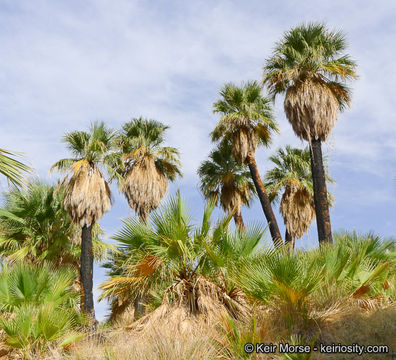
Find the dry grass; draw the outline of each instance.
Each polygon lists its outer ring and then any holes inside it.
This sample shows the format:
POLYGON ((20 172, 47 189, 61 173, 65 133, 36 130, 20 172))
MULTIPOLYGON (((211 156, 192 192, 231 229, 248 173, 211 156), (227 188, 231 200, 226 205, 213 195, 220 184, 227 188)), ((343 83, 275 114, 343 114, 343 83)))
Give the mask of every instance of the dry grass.
POLYGON ((111 204, 111 196, 110 189, 99 169, 96 165, 92 164, 85 160, 80 160, 73 165, 70 180, 66 177, 63 183, 66 183, 65 190, 65 196, 63 202, 64 207, 69 213, 72 219, 75 223, 79 223, 82 228, 85 225, 89 226, 95 223, 96 220, 101 218, 105 212, 109 211, 111 204))
MULTIPOLYGON (((102 331, 100 335, 83 340, 70 348, 68 352, 62 354, 54 350, 45 360, 71 359, 76 360, 180 360, 188 359, 195 360, 240 360, 243 353, 243 344, 247 341, 278 344, 290 341, 290 333, 278 319, 278 313, 269 307, 261 306, 254 310, 257 325, 252 329, 250 321, 236 322, 236 330, 221 316, 210 322, 199 316, 190 316, 183 307, 168 308, 167 316, 157 317, 143 326, 136 326, 102 331)), ((341 304, 316 315, 316 325, 311 333, 306 332, 294 333, 305 339, 303 344, 308 344, 311 339, 317 337, 317 343, 332 344, 350 344, 357 343, 361 345, 378 344, 387 344, 390 349, 390 354, 367 355, 337 354, 326 355, 315 352, 311 359, 318 360, 346 359, 351 360, 391 359, 392 351, 396 351, 396 303, 366 311, 355 301, 347 303, 341 304)), ((249 359, 284 359, 278 353, 269 355, 254 355, 249 359)))
POLYGON ((147 155, 136 161, 126 175, 125 180, 121 188, 121 190, 125 195, 128 201, 129 206, 134 209, 142 221, 146 221, 150 211, 157 209, 158 205, 165 194, 168 186, 168 183, 165 175, 157 169, 153 156, 147 155))
POLYGON ((294 132, 302 139, 309 141, 312 139, 320 139, 324 142, 334 126, 337 116, 339 108, 339 104, 336 97, 327 85, 323 84, 318 81, 306 80, 288 88, 284 103, 284 107, 286 115, 293 128, 294 132))
POLYGON ((280 210, 284 220, 284 222, 289 233, 299 238, 307 231, 315 216, 315 212, 312 195, 308 192, 307 188, 288 185, 282 197, 281 202, 280 210))

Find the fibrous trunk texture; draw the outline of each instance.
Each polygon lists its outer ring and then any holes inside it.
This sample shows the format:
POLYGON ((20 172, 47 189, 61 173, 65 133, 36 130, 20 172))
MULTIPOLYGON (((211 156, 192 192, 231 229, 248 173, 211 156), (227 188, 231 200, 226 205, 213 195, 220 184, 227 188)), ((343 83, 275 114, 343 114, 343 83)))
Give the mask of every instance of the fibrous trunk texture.
POLYGON ((255 159, 253 155, 249 153, 246 160, 248 164, 251 175, 263 210, 268 223, 272 239, 276 247, 283 245, 282 239, 276 219, 269 200, 267 193, 260 177, 255 159))
POLYGON ((325 174, 323 165, 321 145, 321 139, 312 140, 310 153, 311 157, 311 165, 313 182, 315 210, 318 233, 319 244, 329 243, 333 243, 332 237, 330 217, 326 183, 325 174))
POLYGON ((297 184, 289 184, 286 188, 281 200, 280 211, 283 217, 286 228, 289 234, 293 237, 301 238, 308 229, 312 222, 315 216, 315 213, 312 196, 305 187, 302 187, 297 184))
POLYGON ((337 99, 329 88, 323 82, 311 80, 300 81, 295 85, 289 87, 286 93, 284 104, 285 113, 288 119, 291 124, 296 135, 305 140, 318 139, 326 140, 327 136, 331 131, 337 118, 339 108, 339 104, 337 99))
POLYGON ((256 151, 258 140, 256 135, 254 131, 250 130, 247 126, 242 126, 233 134, 232 141, 232 148, 233 154, 235 158, 239 164, 243 164, 247 157, 249 152, 254 154, 256 151))
POLYGON ((151 211, 156 209, 166 192, 168 184, 167 180, 164 174, 157 169, 154 159, 150 156, 144 156, 143 158, 135 162, 132 167, 126 175, 125 183, 123 184, 122 189, 128 201, 129 206, 135 211, 143 222, 146 222, 148 216, 151 211))
POLYGON ((109 211, 111 204, 111 198, 110 189, 103 176, 97 166, 86 161, 81 160, 73 166, 73 173, 69 181, 66 186, 65 195, 63 202, 64 207, 68 212, 74 222, 80 224, 81 227, 86 226, 91 226, 96 220, 101 218, 105 212, 109 211))
POLYGON ((237 227, 241 230, 243 230, 245 228, 244 223, 240 209, 237 209, 234 214, 234 220, 237 227))
POLYGON ((92 238, 92 225, 88 226, 84 225, 82 229, 81 257, 80 273, 83 293, 82 292, 81 306, 81 310, 89 315, 91 319, 95 321, 94 301, 93 296, 93 261, 92 238))
POLYGON ((287 229, 286 228, 285 235, 285 244, 286 246, 290 246, 291 249, 294 250, 295 244, 295 237, 291 235, 287 229))

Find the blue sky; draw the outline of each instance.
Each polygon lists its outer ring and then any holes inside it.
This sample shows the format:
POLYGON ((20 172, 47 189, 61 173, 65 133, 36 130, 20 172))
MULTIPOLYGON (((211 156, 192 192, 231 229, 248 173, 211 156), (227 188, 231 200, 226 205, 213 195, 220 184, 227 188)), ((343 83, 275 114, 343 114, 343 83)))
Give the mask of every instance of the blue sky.
MULTIPOLYGON (((199 219, 204 203, 198 189, 196 170, 212 148, 208 135, 218 119, 210 110, 223 84, 230 81, 260 80, 263 63, 284 31, 304 21, 325 21, 330 28, 341 29, 346 33, 349 44, 349 52, 358 64, 359 80, 353 83, 353 100, 351 108, 341 115, 324 148, 329 160, 330 173, 337 183, 331 190, 336 198, 331 217, 333 229, 355 229, 361 232, 374 231, 383 236, 395 236, 396 158, 396 124, 394 112, 396 73, 394 69, 396 30, 396 1, 333 1, 329 2, 280 0, 276 2, 260 1, 88 1, 0 0, 0 147, 25 152, 27 161, 36 169, 36 175, 54 181, 57 175, 49 177, 48 170, 55 161, 68 155, 60 139, 66 131, 86 129, 91 121, 102 120, 115 129, 133 117, 142 116, 156 119, 170 126, 166 139, 169 145, 178 147, 182 154, 184 177, 169 188, 170 195, 179 187, 194 216, 199 219)), ((269 168, 267 157, 279 147, 288 144, 301 147, 305 145, 294 134, 284 115, 281 97, 274 106, 281 133, 274 141, 272 149, 258 149, 257 160, 261 175, 269 168)), ((109 237, 120 228, 120 218, 134 215, 114 187, 114 207, 100 222, 109 237)), ((246 220, 265 223, 257 200, 251 208, 242 212, 246 220)), ((316 225, 313 225, 297 246, 309 248, 317 244, 316 225)), ((97 266, 94 279, 97 286, 104 278, 103 270, 97 266)), ((102 320, 107 305, 102 302, 97 308, 97 316, 102 320)), ((1 190, 7 190, 3 180, 1 190)))

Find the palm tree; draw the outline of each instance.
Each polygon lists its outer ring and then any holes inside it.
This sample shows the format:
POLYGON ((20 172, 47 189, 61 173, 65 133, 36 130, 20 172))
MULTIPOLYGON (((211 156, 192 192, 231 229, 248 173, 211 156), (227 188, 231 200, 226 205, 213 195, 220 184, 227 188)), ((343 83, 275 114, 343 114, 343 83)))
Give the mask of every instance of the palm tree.
POLYGON ((346 48, 345 36, 340 32, 331 32, 322 24, 311 23, 299 26, 285 33, 282 41, 277 44, 273 54, 266 62, 264 69, 264 82, 275 99, 277 94, 285 93, 284 107, 286 115, 297 136, 309 142, 311 150, 311 164, 313 177, 314 199, 319 243, 332 242, 332 236, 324 168, 323 165, 321 143, 325 141, 332 129, 337 118, 338 112, 343 110, 350 102, 350 90, 345 86, 346 81, 357 77, 355 71, 356 63, 347 55, 341 55, 346 48))
POLYGON ((251 179, 250 174, 245 165, 238 164, 232 154, 232 145, 229 143, 221 143, 220 146, 209 154, 209 159, 203 162, 199 167, 198 174, 201 180, 201 190, 207 200, 213 201, 217 204, 220 203, 224 211, 228 212, 229 214, 233 213, 235 224, 241 229, 245 228, 241 212, 241 205, 249 206, 252 194, 255 190, 254 185, 251 179))
MULTIPOLYGON (((290 244, 294 249, 295 238, 301 238, 303 234, 307 231, 315 216, 312 177, 310 163, 310 156, 309 149, 300 149, 287 146, 283 149, 280 149, 272 156, 268 159, 276 166, 266 173, 264 182, 269 192, 270 201, 277 201, 282 191, 284 192, 281 199, 280 210, 286 227, 285 242, 290 244)), ((332 182, 333 180, 326 174, 326 180, 332 182)))
POLYGON ((66 134, 63 139, 74 156, 73 158, 62 159, 54 164, 50 170, 70 171, 61 184, 65 184, 65 196, 63 200, 64 207, 68 212, 73 222, 79 224, 82 228, 81 253, 81 266, 80 271, 83 290, 81 309, 95 320, 94 304, 92 288, 93 284, 93 260, 92 237, 92 227, 98 219, 102 217, 104 213, 110 209, 111 203, 111 194, 109 186, 101 172, 99 165, 110 166, 108 153, 111 148, 114 133, 102 123, 93 123, 90 128, 89 132, 81 131, 74 131, 66 134))
POLYGON ((103 291, 101 298, 111 299, 113 304, 113 312, 119 312, 123 310, 143 293, 159 293, 160 305, 168 309, 171 305, 183 310, 189 315, 212 315, 213 309, 217 313, 223 309, 230 315, 239 318, 246 310, 246 299, 231 280, 229 273, 245 265, 249 266, 259 257, 262 250, 260 243, 264 232, 260 227, 248 228, 244 231, 229 232, 230 215, 213 226, 211 220, 214 204, 210 202, 205 209, 201 225, 194 226, 178 192, 177 197, 172 197, 163 207, 151 213, 147 223, 143 223, 134 219, 125 219, 123 227, 113 238, 121 243, 121 252, 115 255, 109 266, 111 279, 100 286, 103 291))
POLYGON ((221 98, 214 105, 214 113, 219 113, 222 115, 220 121, 212 132, 212 141, 222 140, 232 142, 232 153, 239 164, 247 164, 249 168, 258 196, 266 218, 269 224, 270 232, 274 243, 277 247, 282 244, 282 240, 276 219, 269 201, 267 193, 260 177, 255 159, 255 153, 258 145, 268 146, 271 140, 271 135, 273 131, 278 132, 276 122, 273 120, 272 109, 270 105, 270 100, 261 95, 261 89, 257 82, 248 82, 242 86, 238 87, 231 83, 226 84, 220 92, 221 98))
POLYGON ((31 172, 32 170, 31 168, 19 161, 12 158, 21 154, 8 150, 2 149, 0 147, 0 174, 5 176, 10 182, 16 186, 22 186, 24 178, 23 174, 31 172))
MULTIPOLYGON (((64 190, 38 181, 31 181, 24 189, 14 188, 4 194, 4 202, 0 212, 0 258, 9 262, 20 261, 36 264, 46 260, 57 268, 66 265, 71 265, 78 271, 81 248, 81 231, 76 224, 72 223, 67 211, 63 208, 64 190)), ((99 238, 100 228, 93 231, 93 253, 96 260, 103 260, 111 246, 102 242, 99 238)))
POLYGON ((152 120, 140 118, 133 119, 122 127, 122 130, 115 141, 119 150, 117 156, 113 159, 116 172, 113 172, 113 178, 117 177, 120 185, 120 189, 124 194, 128 201, 129 206, 136 211, 141 221, 145 222, 150 212, 156 209, 166 192, 168 185, 168 181, 174 181, 177 175, 182 175, 180 169, 179 153, 176 148, 163 146, 164 138, 164 133, 169 127, 159 122, 152 120))
POLYGON ((50 348, 66 346, 82 338, 83 334, 77 332, 82 320, 78 315, 76 304, 77 305, 78 294, 72 290, 71 285, 75 276, 74 271, 66 267, 55 268, 47 263, 43 263, 34 266, 27 264, 19 263, 10 267, 3 266, 0 273, 0 329, 2 333, 2 352, 8 351, 8 358, 21 358, 25 359, 42 358, 48 354, 50 348))

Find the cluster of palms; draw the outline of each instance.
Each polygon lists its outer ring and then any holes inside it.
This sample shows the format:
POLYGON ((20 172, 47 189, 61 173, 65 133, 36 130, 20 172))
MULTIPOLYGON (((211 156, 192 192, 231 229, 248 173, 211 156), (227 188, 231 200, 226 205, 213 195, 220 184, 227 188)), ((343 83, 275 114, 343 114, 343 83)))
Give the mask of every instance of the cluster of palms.
MULTIPOLYGON (((211 139, 218 144, 198 170, 202 192, 209 202, 200 226, 195 229, 182 207, 180 194, 161 211, 156 211, 168 188, 168 181, 174 181, 181 173, 178 149, 164 146, 164 134, 168 127, 157 121, 140 118, 133 119, 117 131, 107 128, 104 123, 93 123, 89 131, 68 132, 63 139, 72 155, 55 163, 50 169, 68 173, 56 187, 33 181, 24 189, 14 188, 6 195, 4 207, 0 211, 0 244, 1 258, 11 261, 26 259, 33 264, 48 260, 57 268, 69 264, 81 274, 76 283, 82 293, 80 304, 82 310, 94 321, 93 276, 93 260, 102 258, 111 249, 111 260, 107 265, 111 279, 102 285, 103 297, 112 300, 114 314, 133 304, 138 315, 141 303, 152 304, 162 296, 160 303, 177 298, 177 294, 194 294, 191 298, 179 297, 179 301, 189 301, 189 311, 205 312, 202 299, 194 298, 195 286, 199 286, 202 294, 214 293, 234 316, 245 311, 246 300, 244 293, 252 292, 234 277, 236 273, 244 274, 255 261, 259 264, 267 257, 258 247, 263 231, 245 226, 241 210, 242 206, 249 206, 255 194, 259 198, 274 245, 280 249, 283 241, 272 206, 280 199, 280 210, 286 226, 285 241, 294 247, 295 239, 303 236, 316 216, 319 244, 332 243, 329 204, 332 200, 325 183, 333 180, 326 174, 321 144, 331 132, 338 114, 350 103, 350 92, 345 81, 355 77, 355 64, 344 52, 347 43, 341 33, 328 31, 322 24, 307 24, 288 31, 265 63, 262 85, 254 81, 237 86, 228 82, 222 89, 219 100, 214 103, 213 112, 222 115, 211 133, 211 139), (302 149, 287 147, 278 150, 270 159, 274 166, 261 179, 255 157, 258 146, 269 147, 278 127, 273 115, 272 100, 284 93, 284 111, 297 136, 308 142, 309 147, 302 149), (115 182, 140 220, 125 220, 123 230, 114 238, 122 244, 119 249, 111 248, 100 241, 100 229, 96 222, 111 208, 112 200, 109 184, 115 182), (214 205, 220 205, 228 215, 214 226, 209 220, 214 205), (228 225, 233 217, 238 231, 231 232, 228 225), (267 88, 270 97, 263 96, 263 87, 267 88)), ((16 185, 23 184, 21 174, 31 169, 13 158, 13 153, 0 149, 0 172, 16 185)))

